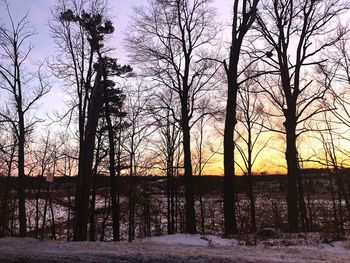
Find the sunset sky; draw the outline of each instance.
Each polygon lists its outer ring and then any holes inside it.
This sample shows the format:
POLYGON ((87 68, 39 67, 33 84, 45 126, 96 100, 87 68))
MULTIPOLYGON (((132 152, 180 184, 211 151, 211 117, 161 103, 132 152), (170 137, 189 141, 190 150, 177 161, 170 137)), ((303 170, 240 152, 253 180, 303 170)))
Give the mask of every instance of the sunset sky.
MULTIPOLYGON (((37 33, 32 39, 34 46, 29 62, 34 65, 39 64, 47 58, 55 54, 55 46, 49 32, 48 22, 51 16, 51 9, 56 1, 54 0, 33 0, 29 1, 23 0, 9 0, 9 6, 15 22, 22 17, 29 11, 28 18, 37 33)), ((145 4, 147 0, 110 0, 111 13, 116 31, 110 44, 116 49, 116 54, 121 64, 128 64, 129 60, 126 51, 123 46, 123 40, 132 12, 132 6, 145 4)), ((284 143, 281 135, 269 134, 262 137, 262 142, 272 136, 273 143, 267 147, 257 162, 255 172, 285 172, 284 149, 284 143)), ((61 108, 64 98, 64 94, 57 84, 41 103, 41 112, 50 114, 55 109, 61 108)), ((217 9, 218 19, 223 25, 229 34, 232 0, 215 0, 214 5, 217 9)), ((222 155, 219 154, 212 158, 212 163, 205 172, 208 174, 223 174, 222 155)), ((314 150, 311 140, 307 139, 303 143, 301 151, 305 152, 314 150)), ((7 15, 4 8, 0 8, 0 23, 8 23, 7 15)), ((220 138, 215 141, 220 144, 220 138)))

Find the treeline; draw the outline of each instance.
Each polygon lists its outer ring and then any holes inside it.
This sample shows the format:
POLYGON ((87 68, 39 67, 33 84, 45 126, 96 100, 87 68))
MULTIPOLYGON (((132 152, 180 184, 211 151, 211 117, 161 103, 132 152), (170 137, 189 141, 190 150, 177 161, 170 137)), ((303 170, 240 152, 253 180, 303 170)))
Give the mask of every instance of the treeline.
MULTIPOLYGON (((174 233, 175 178, 182 176, 184 184, 185 233, 194 233, 198 231, 195 206, 194 175, 202 176, 206 168, 220 156, 223 161, 223 234, 228 237, 239 232, 236 215, 239 202, 236 187, 237 174, 243 173, 247 181, 247 196, 250 208, 249 231, 257 231, 256 200, 252 177, 260 154, 274 148, 285 154, 287 186, 286 195, 288 231, 310 230, 312 216, 306 181, 300 171, 303 166, 315 163, 326 168, 331 186, 335 222, 340 214, 342 226, 350 214, 349 188, 341 175, 347 165, 348 152, 345 146, 348 141, 347 132, 350 122, 348 91, 349 78, 348 27, 344 21, 348 8, 346 1, 290 0, 233 0, 230 30, 224 30, 216 20, 218 15, 211 0, 149 0, 145 6, 134 7, 124 43, 131 59, 131 65, 120 65, 112 48, 115 26, 110 19, 108 2, 102 0, 57 0, 49 20, 50 34, 56 45, 56 52, 33 72, 29 63, 35 31, 31 26, 27 15, 17 20, 12 17, 9 5, 5 1, 4 6, 8 14, 6 24, 0 26, 0 66, 2 106, 0 112, 1 132, 0 150, 1 174, 7 177, 18 176, 17 192, 18 204, 18 232, 12 234, 23 236, 27 235, 26 192, 25 178, 29 176, 47 177, 49 182, 54 176, 77 176, 76 188, 72 194, 74 205, 74 241, 86 240, 95 236, 96 182, 98 175, 107 175, 110 181, 109 198, 113 240, 120 240, 121 202, 120 176, 128 176, 127 194, 128 202, 128 241, 135 239, 135 222, 137 187, 137 176, 155 174, 166 176, 167 220, 169 234, 174 233), (67 97, 65 107, 45 120, 36 116, 36 107, 51 90, 54 82, 67 97), (52 131, 37 137, 39 129, 49 123, 52 131), (309 139, 314 147, 304 152, 299 150, 309 139), (65 131, 55 133, 61 126, 65 131)), ((1 204, 2 213, 1 236, 8 235, 10 184, 6 184, 1 204)), ((44 185, 39 184, 36 192, 37 198, 44 190, 44 185)))

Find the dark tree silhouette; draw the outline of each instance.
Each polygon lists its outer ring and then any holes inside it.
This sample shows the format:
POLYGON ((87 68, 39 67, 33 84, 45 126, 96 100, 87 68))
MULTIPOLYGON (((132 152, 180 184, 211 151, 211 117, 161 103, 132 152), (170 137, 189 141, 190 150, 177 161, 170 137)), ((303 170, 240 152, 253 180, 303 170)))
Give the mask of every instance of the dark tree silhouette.
POLYGON ((125 136, 123 147, 128 156, 129 180, 128 199, 128 206, 129 210, 128 218, 129 222, 128 229, 128 241, 130 242, 135 239, 135 234, 136 222, 135 218, 137 198, 138 193, 137 190, 138 187, 137 182, 137 176, 142 175, 142 159, 144 160, 146 155, 145 152, 146 149, 145 144, 147 144, 149 136, 154 132, 152 125, 153 121, 149 118, 149 114, 146 109, 148 106, 149 101, 145 95, 145 87, 142 81, 130 87, 126 91, 127 98, 125 101, 125 106, 124 108, 127 113, 124 121, 128 124, 124 132, 125 136))
MULTIPOLYGON (((61 19, 70 22, 79 24, 85 30, 88 35, 87 39, 93 54, 97 55, 98 60, 94 65, 95 77, 93 85, 87 87, 92 90, 90 95, 88 107, 86 124, 84 134, 84 139, 80 149, 81 153, 79 157, 78 177, 75 226, 74 241, 87 240, 87 229, 90 191, 91 187, 92 169, 95 144, 95 138, 98 121, 103 103, 104 95, 111 86, 111 82, 107 79, 109 75, 119 75, 128 72, 132 69, 127 66, 120 67, 115 60, 102 55, 102 49, 104 45, 104 35, 113 33, 114 29, 112 22, 108 20, 104 20, 102 14, 90 14, 83 12, 81 15, 75 14, 69 9, 61 13, 61 19)), ((91 83, 85 83, 86 86, 91 83)))
POLYGON ((118 130, 123 128, 121 120, 127 114, 122 109, 125 96, 120 88, 115 88, 115 82, 111 80, 107 84, 104 96, 104 106, 102 110, 104 116, 106 121, 106 128, 108 133, 109 151, 109 169, 111 184, 110 188, 110 192, 112 207, 112 216, 113 238, 114 241, 120 241, 120 217, 119 198, 116 197, 120 194, 118 193, 119 183, 118 178, 116 172, 116 167, 119 171, 121 169, 120 165, 116 166, 116 133, 118 132, 118 130))
POLYGON ((190 132, 193 125, 201 116, 196 115, 199 108, 198 99, 208 91, 213 75, 218 70, 213 61, 202 59, 210 56, 207 47, 213 44, 218 31, 215 25, 213 10, 210 6, 210 0, 179 0, 171 1, 149 0, 147 8, 135 8, 132 22, 130 26, 130 33, 127 39, 127 44, 134 62, 139 64, 144 74, 149 77, 157 83, 157 88, 164 88, 173 90, 180 107, 180 117, 173 112, 173 116, 180 125, 182 133, 182 137, 184 157, 184 165, 186 220, 186 233, 196 233, 196 225, 194 205, 193 182, 191 152, 191 136, 190 132))
MULTIPOLYGON (((256 79, 244 83, 238 92, 237 118, 238 122, 238 127, 236 127, 237 140, 235 145, 243 162, 236 165, 241 169, 247 180, 247 194, 250 204, 250 219, 251 217, 250 231, 255 232, 257 228, 256 225, 256 214, 255 199, 253 189, 253 168, 256 161, 260 154, 266 147, 268 145, 269 139, 264 141, 260 140, 263 132, 263 107, 261 99, 259 99, 259 94, 257 91, 256 79)), ((249 75, 249 70, 247 70, 246 75, 249 75)))
POLYGON ((287 163, 288 179, 287 197, 289 230, 294 232, 299 230, 299 210, 298 203, 302 197, 298 188, 298 182, 300 175, 296 142, 299 135, 309 129, 301 126, 305 121, 324 110, 320 104, 329 86, 314 84, 312 78, 308 77, 306 72, 316 67, 323 67, 326 60, 319 57, 320 52, 333 45, 337 42, 343 33, 332 35, 332 31, 337 33, 335 21, 345 7, 341 1, 293 0, 274 0, 272 1, 264 1, 258 15, 259 30, 266 42, 265 50, 273 50, 262 59, 274 70, 278 72, 276 81, 269 81, 271 85, 260 85, 269 94, 273 104, 277 107, 284 118, 284 126, 286 137, 286 150, 285 154, 287 163))
POLYGON ((175 184, 175 172, 177 168, 175 165, 176 150, 180 147, 180 129, 178 124, 173 117, 173 112, 178 112, 178 106, 174 98, 174 90, 166 89, 162 91, 157 91, 152 94, 152 102, 149 107, 152 118, 154 118, 156 127, 156 134, 159 134, 160 138, 156 136, 154 141, 157 146, 155 150, 159 165, 159 169, 165 172, 167 179, 166 191, 167 193, 167 234, 175 234, 175 209, 176 211, 175 198, 176 193, 175 184))
MULTIPOLYGON (((66 92, 71 96, 70 100, 66 102, 68 109, 62 115, 60 114, 57 122, 61 122, 67 119, 67 126, 77 123, 78 129, 77 135, 79 144, 78 160, 83 160, 84 150, 85 132, 87 125, 87 119, 90 100, 94 79, 97 79, 95 75, 94 65, 96 62, 96 51, 94 47, 89 44, 91 37, 89 32, 84 23, 79 23, 79 17, 88 14, 105 14, 107 9, 105 1, 101 0, 94 1, 76 0, 69 1, 67 0, 58 0, 52 11, 53 20, 49 22, 51 33, 58 49, 57 54, 53 60, 49 62, 49 66, 56 77, 64 81, 66 88, 66 92)), ((78 161, 78 174, 81 169, 81 161, 78 161)), ((105 50, 100 51, 105 52, 105 50)))
POLYGON ((248 31, 254 22, 256 17, 257 7, 259 0, 249 1, 251 0, 242 0, 244 1, 235 0, 233 6, 232 31, 231 36, 232 38, 230 46, 229 59, 227 63, 224 59, 224 66, 227 79, 227 96, 226 115, 224 133, 224 217, 224 231, 225 235, 231 235, 237 232, 235 201, 235 184, 234 153, 234 132, 237 121, 236 115, 237 107, 237 94, 240 84, 239 64, 243 42, 248 31))
POLYGON ((5 108, 0 110, 0 123, 9 123, 13 130, 16 137, 17 145, 18 186, 19 208, 19 234, 21 237, 26 236, 27 227, 26 220, 25 193, 25 151, 26 141, 34 126, 40 120, 36 119, 28 120, 27 116, 29 115, 38 100, 40 100, 45 94, 49 92, 50 88, 39 68, 37 78, 39 83, 33 84, 34 77, 23 68, 28 58, 33 47, 29 40, 36 34, 28 20, 28 14, 24 16, 18 21, 14 21, 9 9, 7 2, 5 1, 5 9, 7 13, 10 27, 0 26, 0 55, 1 59, 0 64, 0 88, 9 95, 9 99, 5 108))

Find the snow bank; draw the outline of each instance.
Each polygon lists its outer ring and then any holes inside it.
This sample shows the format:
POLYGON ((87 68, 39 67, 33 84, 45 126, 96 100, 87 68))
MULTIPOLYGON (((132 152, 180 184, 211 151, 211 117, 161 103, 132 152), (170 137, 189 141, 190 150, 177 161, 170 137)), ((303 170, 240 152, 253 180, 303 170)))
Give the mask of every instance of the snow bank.
POLYGON ((0 263, 18 262, 31 263, 51 263, 55 262, 70 263, 84 262, 89 263, 108 263, 117 262, 121 263, 134 262, 148 262, 157 263, 161 262, 172 263, 182 262, 191 263, 232 263, 239 262, 243 263, 256 262, 280 262, 307 263, 325 262, 350 263, 350 247, 348 242, 336 242, 330 245, 308 246, 247 246, 237 245, 237 240, 224 239, 218 236, 209 236, 177 234, 160 237, 154 237, 141 240, 132 243, 122 242, 77 242, 49 241, 51 240, 40 241, 28 238, 23 239, 17 238, 6 238, 0 239, 0 263))

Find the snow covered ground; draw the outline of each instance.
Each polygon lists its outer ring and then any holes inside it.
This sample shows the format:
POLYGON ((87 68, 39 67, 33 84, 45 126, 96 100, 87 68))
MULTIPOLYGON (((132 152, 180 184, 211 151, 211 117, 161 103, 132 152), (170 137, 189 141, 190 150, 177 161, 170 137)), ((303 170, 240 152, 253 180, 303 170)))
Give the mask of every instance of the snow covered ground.
POLYGON ((194 263, 205 262, 239 262, 243 263, 248 262, 339 262, 350 262, 350 242, 346 241, 329 244, 290 246, 266 246, 262 245, 254 246, 248 246, 240 245, 238 241, 234 239, 224 239, 217 236, 209 236, 176 234, 165 236, 148 238, 136 241, 132 243, 122 242, 78 242, 48 241, 50 240, 41 241, 27 238, 23 239, 17 238, 6 238, 0 239, 0 262, 4 263, 13 262, 49 263, 54 262, 122 262, 165 262, 169 263, 178 262, 194 263))

